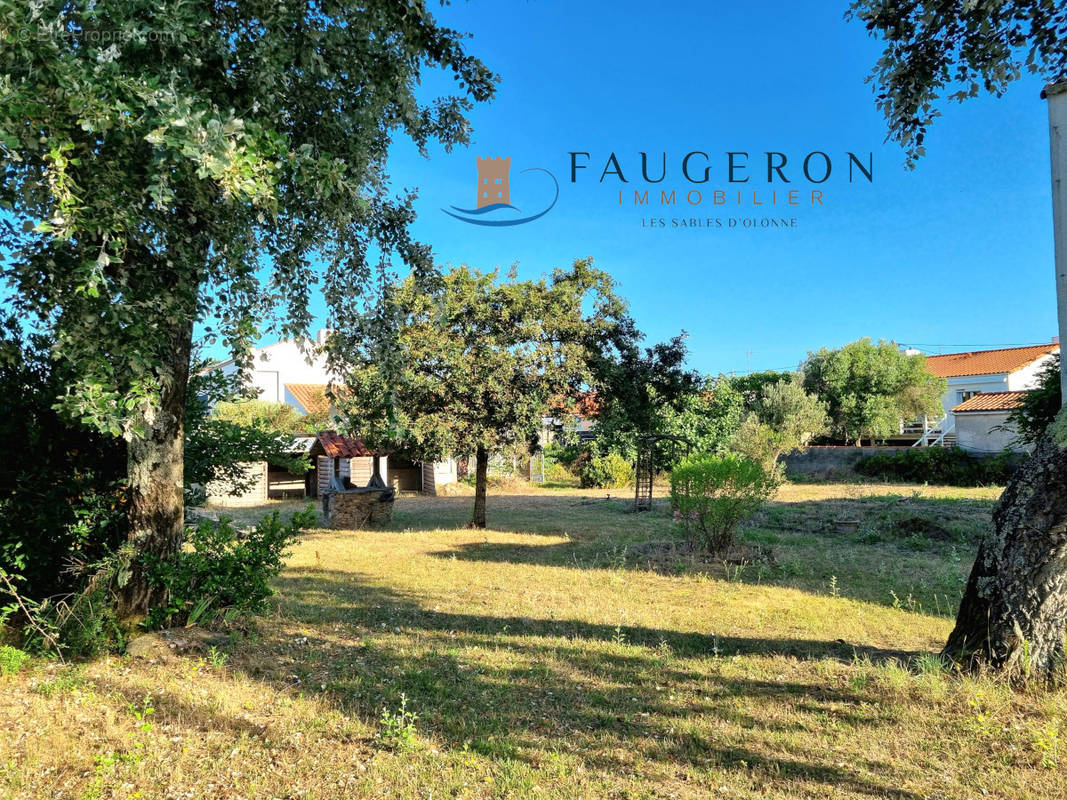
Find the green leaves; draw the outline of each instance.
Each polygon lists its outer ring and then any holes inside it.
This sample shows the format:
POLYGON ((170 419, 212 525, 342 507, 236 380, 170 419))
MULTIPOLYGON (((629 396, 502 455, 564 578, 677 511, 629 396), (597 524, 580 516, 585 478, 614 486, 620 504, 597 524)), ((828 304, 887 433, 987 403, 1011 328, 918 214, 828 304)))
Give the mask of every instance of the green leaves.
POLYGON ((837 350, 822 349, 809 355, 802 369, 804 376, 804 389, 826 403, 834 435, 850 443, 863 438, 885 438, 895 433, 901 421, 909 421, 927 414, 939 418, 943 415, 939 399, 945 390, 945 381, 927 372, 924 357, 917 355, 905 355, 894 343, 882 341, 874 345, 868 337, 848 344, 837 350))
POLYGON ((905 148, 907 165, 912 168, 925 152, 924 141, 927 128, 939 114, 935 107, 943 92, 953 85, 961 87, 949 95, 950 100, 960 101, 978 95, 980 88, 999 97, 1010 83, 1020 77, 1023 70, 1043 75, 1051 81, 1067 77, 1067 5, 1047 0, 1003 0, 960 3, 956 0, 853 0, 845 18, 862 22, 870 35, 884 39, 885 50, 867 80, 875 85, 877 107, 885 114, 890 138, 905 148))

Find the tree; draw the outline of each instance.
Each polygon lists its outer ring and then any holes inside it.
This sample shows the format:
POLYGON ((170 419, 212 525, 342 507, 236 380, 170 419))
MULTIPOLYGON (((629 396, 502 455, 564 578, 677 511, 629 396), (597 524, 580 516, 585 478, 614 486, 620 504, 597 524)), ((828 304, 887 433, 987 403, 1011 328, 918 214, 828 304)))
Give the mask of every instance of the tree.
MULTIPOLYGON (((944 656, 965 667, 991 666, 1011 674, 1063 675, 1064 635, 1067 624, 1067 567, 1063 555, 1063 532, 1067 524, 1067 415, 1061 410, 1039 441, 1030 459, 1018 470, 993 510, 994 531, 981 543, 944 656)), ((947 0, 909 0, 893 3, 857 0, 849 13, 865 22, 869 31, 885 40, 885 51, 872 75, 880 106, 886 114, 890 136, 905 146, 911 167, 922 154, 925 129, 936 115, 934 104, 948 84, 958 84, 955 100, 976 95, 980 88, 997 95, 1026 68, 1052 81, 1067 79, 1067 5, 1046 0, 1004 0, 992 3, 960 3, 947 0)))
POLYGON ((380 306, 331 339, 329 346, 344 363, 349 382, 340 405, 367 444, 399 446, 423 459, 474 452, 476 459, 476 488, 472 526, 484 528, 488 462, 491 451, 535 442, 542 418, 559 397, 577 398, 591 376, 589 358, 623 316, 626 307, 613 295, 611 278, 580 259, 568 271, 556 270, 550 280, 517 281, 513 272, 501 281, 498 271, 483 273, 463 265, 437 277, 413 276, 385 290, 380 306))
POLYGON ((211 411, 211 419, 236 423, 244 426, 261 428, 283 434, 316 433, 326 426, 328 415, 320 413, 310 414, 302 414, 289 404, 280 402, 273 402, 256 399, 218 401, 211 411))
POLYGON ((287 338, 307 335, 318 260, 325 266, 321 280, 337 326, 355 314, 364 285, 375 285, 367 251, 395 254, 416 271, 429 268, 428 249, 409 238, 412 195, 391 196, 384 164, 390 140, 400 130, 422 148, 434 139, 448 146, 469 141, 468 108, 491 97, 496 78, 461 46, 461 34, 438 25, 421 0, 404 3, 382 0, 328 5, 235 0, 160 3, 149 0, 45 0, 0 5, 0 206, 8 211, 0 224, 1 272, 16 290, 9 303, 22 319, 35 320, 55 341, 51 356, 68 364, 74 380, 58 401, 67 416, 126 441, 130 575, 120 590, 119 614, 134 621, 164 597, 146 579, 144 556, 164 560, 178 551, 183 535, 182 474, 186 391, 194 320, 205 320, 209 340, 221 340, 244 367, 262 326, 287 338), (423 104, 414 95, 424 70, 448 70, 462 93, 423 104))
POLYGON ((749 413, 731 442, 731 449, 760 464, 770 474, 777 473, 780 458, 784 455, 801 450, 828 428, 827 404, 804 391, 802 375, 794 374, 782 380, 765 382, 754 404, 754 410, 749 413))
POLYGON ((802 368, 804 389, 827 404, 832 433, 848 443, 862 444, 862 438, 885 438, 896 432, 901 421, 934 414, 941 415, 940 398, 945 390, 945 381, 927 371, 923 357, 906 355, 894 344, 882 341, 874 345, 869 338, 863 338, 836 350, 822 349, 815 353, 810 352, 802 368))
POLYGON ((905 151, 910 168, 924 155, 927 129, 940 114, 936 107, 944 91, 954 88, 948 99, 958 101, 977 96, 983 90, 999 97, 1024 70, 1051 78, 1067 76, 1067 50, 1062 43, 1067 27, 1067 5, 1051 0, 995 0, 991 2, 960 2, 956 0, 855 0, 845 17, 863 22, 870 35, 884 39, 885 51, 867 80, 875 85, 876 104, 886 118, 890 139, 899 142, 905 151))
MULTIPOLYGON (((610 346, 593 350, 591 365, 597 392, 594 448, 602 458, 614 453, 632 462, 636 457, 639 439, 644 436, 681 433, 668 431, 668 421, 684 413, 686 406, 692 402, 703 382, 698 373, 684 368, 687 352, 685 331, 668 341, 644 348, 639 345, 644 336, 627 317, 616 328, 610 346)), ((663 463, 678 446, 672 441, 656 454, 655 463, 663 463)))
POLYGON ((1005 427, 1009 427, 1018 432, 1018 441, 1022 444, 1035 444, 1054 420, 1062 405, 1060 373, 1060 354, 1055 354, 1039 371, 1036 377, 1038 386, 1026 394, 1020 406, 1012 410, 1008 415, 1005 427))

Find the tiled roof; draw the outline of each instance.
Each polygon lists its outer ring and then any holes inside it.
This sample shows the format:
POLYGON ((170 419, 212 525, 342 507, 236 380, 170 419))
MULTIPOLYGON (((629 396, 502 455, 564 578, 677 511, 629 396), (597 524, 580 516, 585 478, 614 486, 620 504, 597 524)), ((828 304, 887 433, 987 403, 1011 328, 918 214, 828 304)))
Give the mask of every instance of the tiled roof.
POLYGON ((952 409, 952 413, 982 412, 993 411, 1009 411, 1018 407, 1029 392, 1023 391, 1007 391, 1005 392, 981 392, 976 394, 952 409))
POLYGON ((936 376, 945 378, 976 375, 1012 373, 1032 363, 1043 356, 1059 352, 1059 344, 1048 344, 1044 345, 928 356, 925 361, 927 369, 936 376))
POLYGON ((331 404, 325 393, 327 388, 327 384, 308 384, 286 383, 285 388, 308 414, 319 413, 326 413, 330 411, 331 404))
POLYGON ((371 456, 375 453, 367 448, 361 439, 339 435, 335 430, 324 430, 318 432, 317 437, 324 450, 325 455, 331 458, 349 458, 371 456))

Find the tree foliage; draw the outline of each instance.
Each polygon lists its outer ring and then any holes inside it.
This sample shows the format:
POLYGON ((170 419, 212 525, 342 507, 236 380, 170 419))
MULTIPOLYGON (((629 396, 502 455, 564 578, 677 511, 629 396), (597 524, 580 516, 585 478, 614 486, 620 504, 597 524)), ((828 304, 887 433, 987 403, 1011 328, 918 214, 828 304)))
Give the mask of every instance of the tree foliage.
POLYGON ((51 407, 64 391, 69 377, 64 365, 48 358, 48 342, 41 337, 23 335, 14 319, 0 325, 0 395, 4 402, 4 412, 0 417, 0 571, 13 577, 21 594, 35 600, 69 592, 78 582, 79 567, 96 563, 120 543, 124 534, 126 452, 123 441, 80 427, 51 407))
POLYGON ((854 0, 846 16, 864 23, 870 35, 883 39, 886 48, 867 80, 875 86, 877 105, 886 118, 890 138, 904 146, 909 167, 924 155, 927 129, 940 113, 937 108, 944 92, 955 86, 947 99, 961 101, 984 91, 999 97, 1025 71, 1053 80, 1067 77, 1067 50, 1062 43, 1067 36, 1067 4, 1052 0, 854 0))
POLYGON ((66 363, 71 381, 59 403, 66 413, 95 429, 126 440, 129 537, 135 553, 122 598, 122 617, 134 619, 163 598, 150 592, 142 556, 176 554, 183 535, 181 493, 186 389, 194 320, 204 321, 208 338, 224 342, 240 366, 248 366, 252 341, 268 327, 288 339, 308 333, 311 290, 321 284, 339 327, 355 314, 364 289, 386 265, 369 254, 397 255, 411 269, 430 268, 429 250, 411 239, 412 195, 392 196, 384 166, 392 136, 402 132, 422 148, 435 139, 447 147, 469 141, 468 108, 492 96, 496 78, 463 48, 461 34, 440 26, 420 0, 403 4, 385 0, 324 5, 253 0, 153 2, 149 0, 43 0, 34 3, 0 2, 0 209, 0 273, 15 290, 7 302, 22 318, 46 330, 53 340, 51 356, 66 363), (440 68, 457 81, 458 95, 420 102, 415 92, 425 71, 440 68))
POLYGON ((1057 353, 1040 369, 1036 377, 1037 386, 1028 392, 1018 407, 1009 412, 1005 426, 1013 428, 1018 432, 1018 441, 1023 444, 1036 444, 1042 435, 1055 419, 1062 405, 1060 374, 1060 354, 1057 353))
POLYGON ((371 445, 395 445, 426 459, 476 453, 478 466, 474 525, 484 525, 485 470, 489 453, 536 441, 542 418, 559 398, 577 398, 590 380, 589 356, 610 338, 611 329, 625 313, 625 305, 614 295, 612 280, 586 260, 578 260, 570 270, 556 270, 550 279, 517 281, 513 272, 503 281, 498 271, 484 273, 462 266, 437 276, 414 276, 386 288, 379 306, 333 337, 330 346, 346 364, 347 392, 340 400, 340 410, 349 415, 354 430, 371 445))
POLYGON ((701 454, 685 459, 672 470, 670 478, 672 504, 675 510, 675 520, 680 523, 688 534, 696 534, 709 552, 716 554, 726 553, 733 541, 733 532, 738 524, 760 508, 774 493, 778 485, 777 475, 764 469, 758 462, 733 454, 717 455, 701 454))
POLYGON ((769 472, 776 471, 782 456, 802 449, 828 429, 827 403, 804 391, 802 376, 798 374, 778 373, 783 379, 766 381, 752 405, 753 410, 747 415, 731 441, 731 449, 759 463, 769 472))
POLYGON ((875 344, 867 337, 835 350, 824 348, 810 354, 802 367, 805 390, 826 403, 833 434, 849 443, 859 443, 863 438, 883 439, 896 433, 900 422, 928 415, 941 416, 940 398, 945 390, 945 381, 928 372, 923 357, 906 355, 894 344, 882 341, 875 344))

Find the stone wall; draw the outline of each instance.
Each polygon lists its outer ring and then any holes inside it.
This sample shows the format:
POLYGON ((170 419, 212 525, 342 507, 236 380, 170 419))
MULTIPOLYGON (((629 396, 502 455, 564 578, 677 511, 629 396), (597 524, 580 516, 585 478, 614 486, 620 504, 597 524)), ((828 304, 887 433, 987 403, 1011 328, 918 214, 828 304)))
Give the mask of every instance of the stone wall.
POLYGON ((392 519, 393 499, 382 500, 383 494, 393 494, 391 489, 385 493, 377 491, 363 492, 338 492, 327 494, 325 498, 325 518, 328 526, 335 529, 356 530, 371 526, 388 524, 392 519))
POLYGON ((815 446, 783 458, 786 473, 794 475, 806 475, 830 477, 834 475, 851 474, 856 464, 860 459, 882 453, 894 453, 910 450, 908 446, 874 446, 862 447, 828 446, 815 446))

